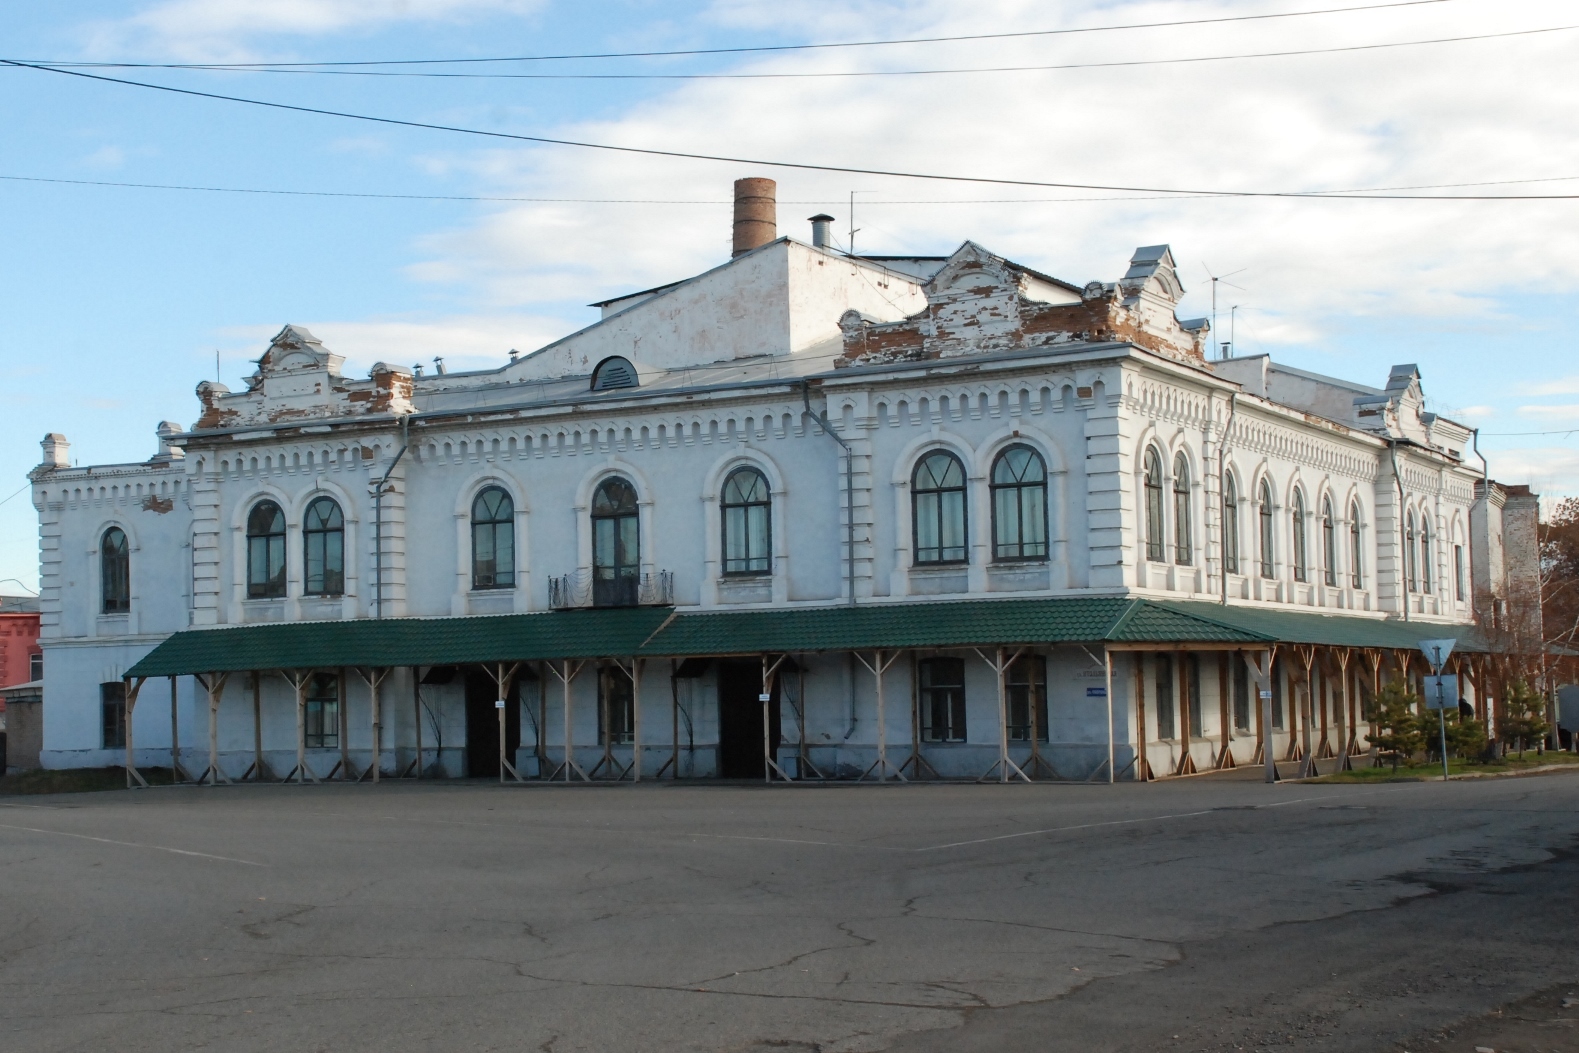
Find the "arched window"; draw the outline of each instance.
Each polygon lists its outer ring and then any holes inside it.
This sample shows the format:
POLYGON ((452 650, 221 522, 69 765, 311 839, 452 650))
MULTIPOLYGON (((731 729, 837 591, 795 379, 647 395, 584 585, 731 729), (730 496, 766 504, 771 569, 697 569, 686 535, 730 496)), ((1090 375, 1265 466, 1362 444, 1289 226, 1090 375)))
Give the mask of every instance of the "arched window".
POLYGON ((1361 510, 1358 501, 1351 502, 1349 528, 1351 567, 1351 586, 1357 589, 1363 587, 1362 533, 1361 524, 1361 510))
POLYGON ((249 598, 277 598, 286 595, 286 523, 284 515, 278 504, 271 500, 257 502, 249 514, 247 525, 247 593, 249 598))
POLYGON ((1260 497, 1258 505, 1260 572, 1263 578, 1270 579, 1274 577, 1274 533, 1272 492, 1269 480, 1263 479, 1260 486, 1260 497))
POLYGON ((488 486, 478 493, 472 505, 472 580, 474 589, 496 589, 513 588, 515 584, 515 547, 513 498, 500 486, 488 486))
POLYGON ((1189 466, 1184 454, 1180 453, 1176 457, 1174 464, 1173 487, 1173 503, 1175 543, 1174 560, 1177 565, 1190 565, 1193 556, 1190 505, 1190 487, 1189 466))
POLYGON ((721 502, 724 574, 729 575, 751 575, 768 573, 771 569, 770 491, 767 481, 761 472, 752 467, 740 467, 731 472, 725 480, 721 502))
POLYGON ((594 602, 595 606, 633 606, 637 601, 640 554, 638 507, 636 491, 628 481, 619 477, 610 477, 600 484, 594 495, 591 514, 593 548, 594 602))
POLYGON ((1146 542, 1146 554, 1149 561, 1162 562, 1164 558, 1163 476, 1160 456, 1154 447, 1147 446, 1144 457, 1144 491, 1146 542))
POLYGON ((915 564, 960 563, 966 560, 967 533, 965 471, 959 459, 946 451, 938 450, 926 454, 917 465, 912 480, 913 529, 915 542, 915 564))
POLYGON ((102 609, 103 613, 124 613, 130 610, 129 568, 129 545, 125 532, 118 527, 111 527, 103 533, 100 546, 102 609))
POLYGON ((1406 514, 1405 538, 1406 587, 1408 591, 1418 591, 1418 567, 1416 555, 1416 529, 1414 512, 1411 510, 1406 514))
POLYGON ((1240 530, 1237 486, 1233 473, 1224 473, 1223 486, 1223 531, 1224 565, 1227 573, 1240 574, 1240 530))
POLYGON ((1044 560, 1048 557, 1046 470, 1041 456, 1028 446, 1017 444, 1003 449, 993 464, 990 486, 993 522, 993 557, 995 561, 1044 560))
POLYGON ((303 521, 305 595, 337 596, 344 592, 344 521, 340 506, 331 498, 324 496, 315 499, 309 504, 303 521))
POLYGON ((1292 522, 1292 555, 1294 579, 1299 582, 1305 582, 1309 580, 1308 565, 1306 509, 1302 491, 1296 487, 1293 493, 1293 504, 1291 512, 1292 522))
POLYGON ((1321 526, 1322 534, 1322 544, 1325 584, 1330 587, 1337 587, 1337 552, 1336 529, 1330 496, 1323 497, 1321 526))
POLYGON ((1431 531, 1429 514, 1422 510, 1420 520, 1420 547, 1421 591, 1430 595, 1433 591, 1432 556, 1432 545, 1433 537, 1431 531))

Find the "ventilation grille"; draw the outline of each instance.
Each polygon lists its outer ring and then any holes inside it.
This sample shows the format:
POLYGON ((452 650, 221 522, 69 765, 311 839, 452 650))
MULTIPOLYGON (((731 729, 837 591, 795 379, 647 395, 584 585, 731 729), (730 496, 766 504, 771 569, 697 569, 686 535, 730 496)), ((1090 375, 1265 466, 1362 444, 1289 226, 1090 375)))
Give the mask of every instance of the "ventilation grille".
POLYGON ((621 357, 611 357, 600 363, 593 372, 591 390, 598 391, 638 387, 638 378, 636 370, 630 361, 621 357))

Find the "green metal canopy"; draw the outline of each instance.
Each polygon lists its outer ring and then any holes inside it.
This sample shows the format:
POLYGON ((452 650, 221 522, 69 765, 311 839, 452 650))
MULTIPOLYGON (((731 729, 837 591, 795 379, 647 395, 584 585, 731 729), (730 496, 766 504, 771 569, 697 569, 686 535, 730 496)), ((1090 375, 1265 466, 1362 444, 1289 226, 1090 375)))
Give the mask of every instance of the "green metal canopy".
POLYGON ((1135 598, 1074 598, 969 600, 929 603, 909 602, 875 603, 851 606, 698 613, 677 616, 640 651, 646 656, 686 656, 911 648, 990 646, 1007 644, 1185 642, 1235 644, 1260 643, 1270 639, 1257 631, 1226 625, 1135 598))
POLYGON ((438 618, 403 618, 261 624, 225 628, 185 630, 172 635, 128 671, 130 677, 160 676, 268 669, 317 669, 345 666, 381 667, 617 657, 632 655, 673 613, 671 609, 650 607, 566 611, 536 614, 438 618))
POLYGON ((1249 607, 1193 601, 1158 601, 1156 606, 1230 627, 1258 633, 1265 638, 1285 643, 1300 643, 1326 646, 1415 650, 1422 639, 1456 637, 1458 651, 1487 651, 1487 643, 1476 625, 1448 624, 1330 613, 1274 607, 1249 607))
POLYGON ((670 608, 612 608, 514 615, 437 618, 402 618, 261 624, 181 631, 168 638, 128 671, 134 677, 273 669, 416 666, 621 657, 696 657, 774 653, 1075 643, 1128 645, 1170 643, 1242 647, 1283 643, 1414 649, 1421 639, 1455 635, 1461 651, 1486 649, 1475 627, 1184 601, 1159 601, 1113 597, 1063 597, 1032 599, 980 599, 938 602, 881 602, 847 606, 679 613, 670 608))

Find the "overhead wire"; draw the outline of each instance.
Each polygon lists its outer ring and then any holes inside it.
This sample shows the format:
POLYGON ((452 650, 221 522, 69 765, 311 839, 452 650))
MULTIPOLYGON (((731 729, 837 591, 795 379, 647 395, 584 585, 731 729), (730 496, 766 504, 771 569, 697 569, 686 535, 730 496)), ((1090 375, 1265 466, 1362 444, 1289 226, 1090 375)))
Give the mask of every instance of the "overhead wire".
POLYGON ((502 140, 588 149, 627 154, 799 170, 943 182, 1203 197, 1332 200, 1571 200, 1579 195, 1440 195, 1204 189, 1158 187, 956 175, 777 160, 631 146, 514 133, 356 113, 198 90, 91 73, 78 69, 66 69, 1 57, 0 64, 104 83, 272 109, 379 124, 502 140))
POLYGON ((1392 0, 1375 4, 1204 18, 1022 31, 834 42, 619 52, 576 53, 497 57, 467 57, 436 59, 364 60, 208 64, 35 61, 42 65, 99 68, 236 69, 278 67, 467 64, 504 63, 749 54, 1024 38, 1259 21, 1435 5, 1453 0, 1392 0))
POLYGON ((1579 29, 1579 24, 1462 36, 1290 50, 1195 56, 1054 64, 895 70, 745 72, 741 73, 482 73, 263 67, 248 68, 190 65, 178 68, 191 71, 246 72, 294 75, 400 78, 515 80, 683 81, 726 80, 801 80, 939 76, 1130 68, 1334 54, 1457 43, 1565 32, 1579 29))

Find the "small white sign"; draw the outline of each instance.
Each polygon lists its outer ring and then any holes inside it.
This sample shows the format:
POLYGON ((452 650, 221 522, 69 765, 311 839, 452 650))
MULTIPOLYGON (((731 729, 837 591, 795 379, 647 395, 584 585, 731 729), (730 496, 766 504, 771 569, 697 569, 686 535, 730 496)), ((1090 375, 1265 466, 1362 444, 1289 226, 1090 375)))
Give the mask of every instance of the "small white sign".
POLYGON ((1259 698, 1262 700, 1272 700, 1273 694, 1270 689, 1259 690, 1259 698))
POLYGON ((506 706, 506 701, 501 699, 502 700, 496 700, 495 705, 496 709, 503 710, 506 706))
POLYGON ((757 700, 765 703, 771 701, 771 694, 767 693, 760 693, 757 700))

